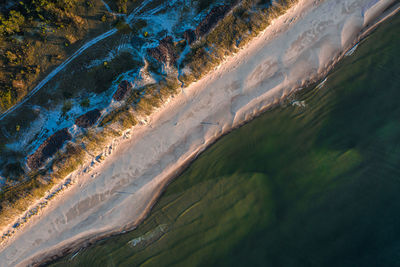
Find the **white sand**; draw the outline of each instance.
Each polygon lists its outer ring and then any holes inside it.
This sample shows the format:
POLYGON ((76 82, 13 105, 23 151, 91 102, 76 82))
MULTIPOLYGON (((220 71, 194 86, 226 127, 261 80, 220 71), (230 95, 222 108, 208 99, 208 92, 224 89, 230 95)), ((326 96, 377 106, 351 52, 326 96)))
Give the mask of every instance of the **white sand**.
POLYGON ((0 266, 25 266, 41 260, 75 244, 82 244, 84 240, 94 240, 100 236, 121 231, 138 223, 153 204, 162 189, 171 176, 175 175, 179 168, 203 150, 218 137, 251 118, 265 108, 279 101, 292 90, 300 87, 310 80, 323 77, 330 66, 357 41, 363 28, 374 21, 394 0, 328 0, 324 1, 312 0, 304 0, 277 20, 238 54, 230 58, 219 68, 206 77, 187 88, 164 107, 151 117, 150 124, 134 128, 131 138, 121 143, 115 152, 96 172, 100 173, 95 179, 87 175, 79 178, 80 182, 56 200, 51 202, 41 215, 35 218, 16 234, 0 252, 0 266), (202 124, 204 122, 216 124, 202 124))

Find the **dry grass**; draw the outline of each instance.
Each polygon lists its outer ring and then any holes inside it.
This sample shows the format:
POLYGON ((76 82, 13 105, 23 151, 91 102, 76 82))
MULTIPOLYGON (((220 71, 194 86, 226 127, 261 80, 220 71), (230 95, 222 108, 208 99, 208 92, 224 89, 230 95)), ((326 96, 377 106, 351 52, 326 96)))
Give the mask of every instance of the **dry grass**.
POLYGON ((103 118, 99 125, 100 127, 109 126, 118 127, 116 128, 125 129, 130 128, 137 124, 137 122, 133 114, 133 109, 128 106, 124 106, 122 107, 112 111, 103 118))
POLYGON ((60 180, 64 179, 66 176, 75 170, 80 166, 81 166, 87 156, 83 148, 76 144, 68 143, 66 146, 65 151, 58 153, 52 163, 52 173, 50 174, 53 179, 60 180))

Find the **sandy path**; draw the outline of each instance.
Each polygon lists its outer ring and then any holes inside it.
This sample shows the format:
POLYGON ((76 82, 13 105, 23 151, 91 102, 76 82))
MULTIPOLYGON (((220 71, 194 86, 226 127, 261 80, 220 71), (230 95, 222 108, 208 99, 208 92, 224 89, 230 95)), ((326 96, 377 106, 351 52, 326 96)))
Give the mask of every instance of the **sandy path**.
POLYGON ((117 232, 138 222, 149 209, 168 179, 185 163, 190 160, 222 134, 247 120, 264 108, 278 101, 293 89, 299 87, 310 79, 320 76, 343 52, 351 47, 362 29, 376 18, 393 0, 329 0, 325 1, 305 0, 277 20, 243 50, 205 78, 187 88, 153 116, 148 124, 134 128, 131 138, 123 142, 96 172, 101 173, 93 179, 88 175, 79 178, 81 182, 65 192, 45 210, 43 214, 29 222, 26 227, 16 234, 0 253, 0 266, 23 266, 59 252, 68 245, 81 243, 89 238, 95 239, 101 235, 117 232))

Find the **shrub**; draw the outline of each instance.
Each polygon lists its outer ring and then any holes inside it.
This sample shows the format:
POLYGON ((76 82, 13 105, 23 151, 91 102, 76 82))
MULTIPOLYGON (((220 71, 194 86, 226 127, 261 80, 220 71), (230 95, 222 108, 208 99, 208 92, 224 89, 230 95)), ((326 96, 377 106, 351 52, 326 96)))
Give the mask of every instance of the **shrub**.
POLYGON ((11 51, 6 51, 5 55, 8 61, 8 62, 13 64, 17 63, 18 57, 16 54, 11 51))
POLYGON ((15 162, 7 164, 4 168, 3 173, 3 174, 10 179, 19 179, 24 173, 20 163, 18 162, 15 162))
POLYGON ((122 33, 128 33, 132 31, 132 30, 129 25, 129 24, 126 23, 125 20, 122 19, 118 19, 114 26, 122 33))
POLYGON ((90 106, 90 99, 88 98, 83 99, 80 103, 80 106, 83 107, 87 108, 88 107, 90 106))
POLYGON ((68 100, 69 101, 65 101, 62 108, 62 114, 64 117, 66 113, 70 110, 71 110, 72 106, 72 102, 68 100))
POLYGON ((121 13, 125 13, 126 15, 127 11, 127 0, 118 0, 117 2, 118 10, 121 13))
POLYGON ((1 110, 6 110, 12 106, 15 100, 13 98, 12 93, 10 89, 6 89, 8 90, 0 90, 0 106, 1 110))
POLYGON ((11 35, 11 34, 20 32, 23 25, 25 21, 25 17, 19 12, 14 10, 11 10, 9 14, 7 19, 4 19, 1 15, 0 18, 0 34, 6 34, 11 35))

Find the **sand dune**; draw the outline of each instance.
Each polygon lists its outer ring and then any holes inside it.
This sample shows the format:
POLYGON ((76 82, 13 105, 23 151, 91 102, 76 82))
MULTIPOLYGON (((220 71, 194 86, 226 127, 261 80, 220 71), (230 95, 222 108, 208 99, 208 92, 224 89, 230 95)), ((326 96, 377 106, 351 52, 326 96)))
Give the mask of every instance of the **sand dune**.
POLYGON ((148 211, 169 179, 175 175, 179 169, 223 134, 238 126, 269 106, 278 102, 290 92, 318 78, 323 78, 329 68, 349 49, 356 43, 365 27, 370 26, 394 0, 326 0, 303 0, 281 17, 237 54, 233 56, 208 76, 185 89, 151 117, 148 124, 134 127, 131 138, 121 142, 113 155, 93 172, 100 173, 93 179, 90 174, 79 177, 79 183, 63 193, 39 216, 28 223, 26 227, 16 234, 0 252, 0 266, 25 266, 63 252, 66 248, 96 240, 101 236, 122 231, 137 224, 148 211))

